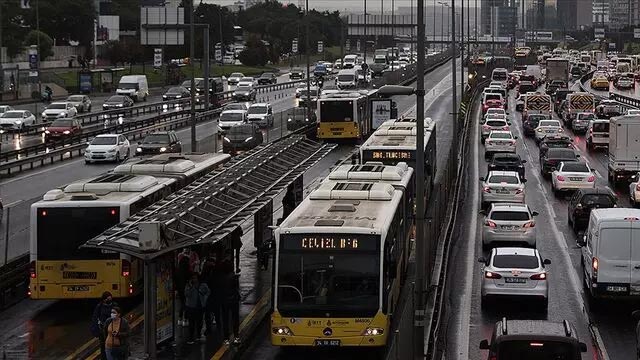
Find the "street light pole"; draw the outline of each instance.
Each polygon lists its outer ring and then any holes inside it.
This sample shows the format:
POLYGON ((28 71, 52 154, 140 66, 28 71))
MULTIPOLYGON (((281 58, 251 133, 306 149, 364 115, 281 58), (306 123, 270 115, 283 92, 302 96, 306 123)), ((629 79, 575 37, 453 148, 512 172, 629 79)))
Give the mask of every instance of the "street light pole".
POLYGON ((364 0, 364 63, 368 62, 367 61, 367 0, 364 0))
POLYGON ((456 69, 456 45, 455 18, 456 14, 455 9, 455 0, 451 0, 451 42, 453 54, 452 55, 452 94, 453 98, 452 105, 454 144, 453 146, 457 148, 458 144, 458 125, 457 108, 458 104, 457 99, 456 69))
POLYGON ((312 119, 311 112, 310 87, 310 52, 309 37, 310 33, 309 28, 309 0, 306 0, 305 15, 305 26, 306 30, 305 41, 306 63, 306 70, 307 68, 306 78, 307 98, 306 102, 307 112, 306 110, 307 115, 307 119, 312 119))
MULTIPOLYGON (((414 289, 414 353, 413 359, 424 360, 424 324, 425 300, 426 258, 428 254, 427 249, 431 240, 425 237, 425 186, 424 182, 425 176, 424 151, 417 151, 416 166, 416 240, 416 283, 414 289)), ((416 143, 416 149, 424 149, 424 99, 425 95, 424 80, 425 56, 425 32, 424 9, 424 0, 417 0, 417 64, 416 111, 417 130, 416 143)))
POLYGON ((460 46, 460 55, 461 63, 460 74, 460 78, 461 92, 464 91, 464 84, 465 80, 464 73, 464 54, 465 54, 464 50, 465 45, 464 38, 465 31, 464 33, 464 0, 461 0, 461 10, 460 15, 461 13, 460 26, 461 26, 460 37, 461 41, 460 46))
POLYGON ((194 62, 195 50, 195 41, 194 8, 194 0, 190 0, 190 57, 191 73, 190 106, 191 132, 191 152, 197 152, 196 125, 195 102, 195 66, 194 62))

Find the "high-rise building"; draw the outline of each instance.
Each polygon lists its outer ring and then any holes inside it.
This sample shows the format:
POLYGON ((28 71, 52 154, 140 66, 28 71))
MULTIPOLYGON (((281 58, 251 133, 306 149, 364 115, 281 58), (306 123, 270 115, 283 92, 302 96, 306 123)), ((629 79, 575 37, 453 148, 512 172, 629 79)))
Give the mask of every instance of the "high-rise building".
POLYGON ((562 30, 575 30, 577 27, 577 0, 563 0, 557 2, 557 12, 558 28, 562 30))
POLYGON ((634 25, 638 23, 638 8, 640 5, 637 0, 609 0, 609 24, 611 29, 619 29, 630 25, 634 25))
POLYGON ((594 27, 602 27, 606 24, 609 24, 610 19, 609 18, 609 0, 593 0, 592 5, 592 11, 593 19, 592 17, 594 27))
POLYGON ((480 18, 481 16, 481 25, 480 29, 482 34, 487 35, 491 35, 503 37, 510 36, 514 36, 518 21, 518 11, 516 0, 482 0, 481 5, 480 18))

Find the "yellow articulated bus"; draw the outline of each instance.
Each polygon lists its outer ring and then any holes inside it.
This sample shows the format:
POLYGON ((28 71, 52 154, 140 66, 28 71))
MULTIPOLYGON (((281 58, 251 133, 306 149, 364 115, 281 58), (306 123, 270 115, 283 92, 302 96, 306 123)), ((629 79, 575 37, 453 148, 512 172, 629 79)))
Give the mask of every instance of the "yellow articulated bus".
POLYGON ((93 249, 80 248, 84 243, 113 226, 126 220, 132 215, 167 196, 220 166, 229 159, 229 155, 217 154, 164 154, 149 158, 132 160, 115 168, 113 172, 73 183, 46 193, 42 200, 31 205, 30 224, 30 283, 29 292, 32 299, 72 299, 99 298, 104 291, 110 291, 114 297, 130 297, 142 291, 143 275, 142 262, 125 254, 93 249))
POLYGON ((384 351, 392 325, 391 315, 399 302, 400 291, 409 253, 412 218, 413 170, 405 164, 387 167, 378 163, 361 165, 348 169, 341 167, 334 172, 291 213, 275 231, 276 251, 273 284, 273 310, 270 329, 272 345, 284 347, 312 346, 317 347, 376 347, 384 351))
POLYGON ((366 90, 356 91, 328 91, 324 93, 318 101, 318 125, 317 130, 319 139, 330 141, 339 141, 346 140, 357 142, 364 140, 372 131, 372 122, 370 108, 370 98, 371 94, 366 90))

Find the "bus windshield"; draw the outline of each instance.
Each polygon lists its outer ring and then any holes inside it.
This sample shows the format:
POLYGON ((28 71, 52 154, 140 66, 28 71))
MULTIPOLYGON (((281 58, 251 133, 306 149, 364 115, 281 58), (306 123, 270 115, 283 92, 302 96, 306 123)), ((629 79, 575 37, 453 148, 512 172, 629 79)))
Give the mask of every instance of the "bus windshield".
POLYGON ((530 360, 551 359, 576 360, 581 359, 580 355, 572 344, 566 342, 548 341, 544 341, 512 340, 499 343, 497 354, 499 359, 509 359, 530 360))
MULTIPOLYGON (((283 245, 279 255, 278 276, 278 309, 284 316, 325 317, 328 312, 331 317, 372 317, 379 310, 379 296, 380 254, 375 249, 377 241, 368 241, 373 244, 373 249, 354 248, 335 250, 302 248, 298 250, 285 250, 288 245, 283 245)), ((291 236, 282 236, 281 241, 298 243, 306 238, 297 235, 291 236)))
POLYGON ((38 260, 67 260, 90 259, 119 259, 119 253, 103 253, 97 249, 79 249, 85 242, 100 234, 109 228, 119 223, 119 209, 115 207, 63 207, 59 208, 39 208, 37 214, 37 252, 38 260))
POLYGON ((353 100, 349 100, 345 101, 320 101, 320 122, 346 122, 355 121, 353 111, 353 100))

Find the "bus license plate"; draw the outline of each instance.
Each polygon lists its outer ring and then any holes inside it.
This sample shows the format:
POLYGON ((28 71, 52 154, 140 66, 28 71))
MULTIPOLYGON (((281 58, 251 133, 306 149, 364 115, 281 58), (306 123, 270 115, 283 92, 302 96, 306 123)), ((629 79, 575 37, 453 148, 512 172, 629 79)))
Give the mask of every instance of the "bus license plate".
POLYGON ((67 291, 74 292, 78 292, 89 291, 89 286, 87 285, 78 285, 74 286, 67 286, 67 291))
POLYGON ((315 346, 330 346, 328 347, 336 346, 340 346, 342 341, 338 340, 318 339, 316 339, 315 342, 315 346))
POLYGON ((607 286, 607 291, 614 292, 626 292, 627 290, 628 289, 624 286, 607 286))

